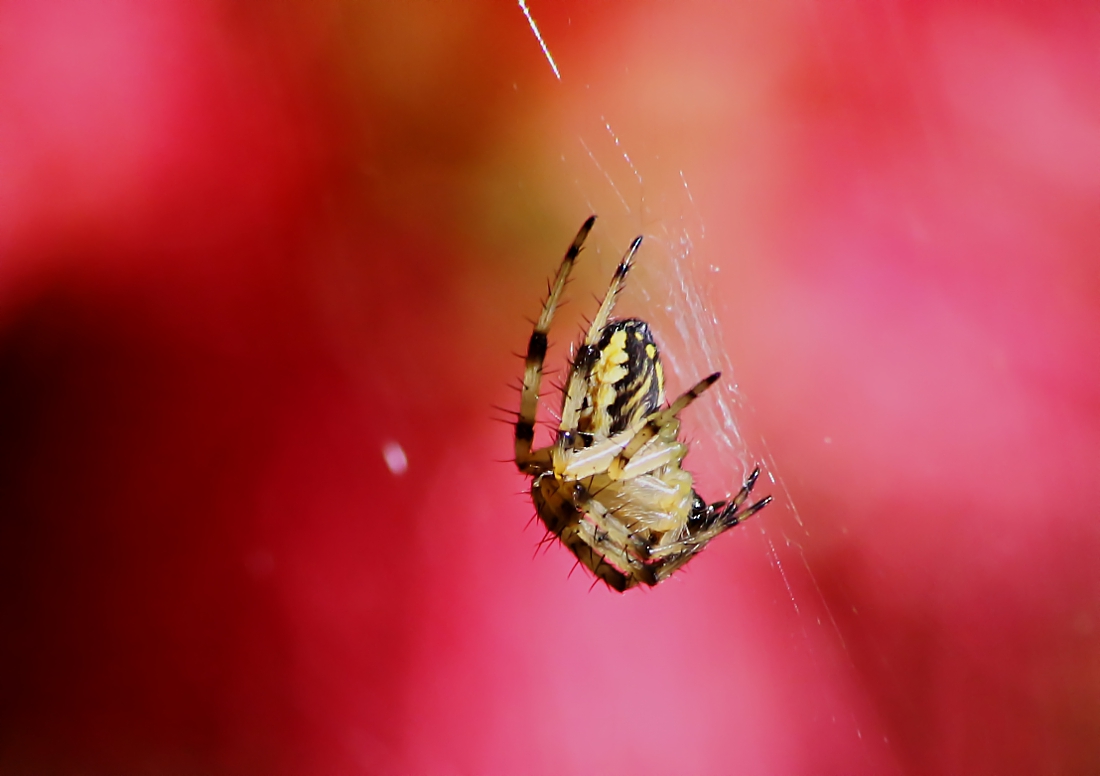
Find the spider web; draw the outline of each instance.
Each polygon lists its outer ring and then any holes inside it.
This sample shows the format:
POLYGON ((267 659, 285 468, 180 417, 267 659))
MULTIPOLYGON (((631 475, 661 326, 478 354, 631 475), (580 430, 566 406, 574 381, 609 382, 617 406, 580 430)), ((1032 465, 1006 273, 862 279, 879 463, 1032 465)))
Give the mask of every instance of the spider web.
MULTIPOLYGON (((754 415, 753 405, 737 384, 736 354, 727 349, 722 326, 723 312, 738 300, 715 299, 709 279, 766 257, 718 256, 707 245, 707 223, 695 198, 689 174, 669 154, 677 149, 648 145, 643 131, 635 132, 628 112, 614 109, 621 99, 610 93, 592 98, 592 85, 585 83, 588 98, 582 105, 568 104, 569 121, 560 136, 559 169, 576 201, 562 205, 578 218, 593 212, 599 219, 587 245, 596 280, 577 280, 571 295, 578 307, 588 308, 590 300, 576 285, 600 294, 620 255, 636 234, 645 238, 636 267, 616 308, 615 317, 638 316, 652 323, 668 377, 668 401, 706 375, 721 370, 723 378, 683 416, 683 426, 692 450, 684 466, 696 476, 697 488, 708 500, 729 497, 758 462, 764 467, 754 495, 773 494, 775 502, 739 530, 755 531, 762 537, 767 560, 784 592, 794 626, 789 636, 798 643, 814 674, 853 674, 854 661, 804 548, 810 530, 784 483, 782 463, 773 457, 763 436, 743 422, 754 415)), ((869 761, 883 762, 866 747, 865 731, 880 727, 853 705, 835 696, 827 707, 812 712, 830 718, 838 735, 856 741, 869 761)), ((588 79, 573 62, 554 58, 555 40, 537 24, 537 11, 518 1, 554 77, 567 89, 571 79, 588 79)))

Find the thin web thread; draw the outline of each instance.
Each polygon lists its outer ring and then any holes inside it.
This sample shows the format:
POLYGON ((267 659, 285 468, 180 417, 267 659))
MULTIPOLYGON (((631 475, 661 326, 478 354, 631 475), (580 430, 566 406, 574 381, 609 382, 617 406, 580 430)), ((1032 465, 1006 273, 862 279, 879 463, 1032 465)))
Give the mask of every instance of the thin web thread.
POLYGON ((526 18, 532 31, 557 79, 560 81, 561 77, 559 70, 555 62, 527 5, 525 0, 518 0, 518 4, 526 18))

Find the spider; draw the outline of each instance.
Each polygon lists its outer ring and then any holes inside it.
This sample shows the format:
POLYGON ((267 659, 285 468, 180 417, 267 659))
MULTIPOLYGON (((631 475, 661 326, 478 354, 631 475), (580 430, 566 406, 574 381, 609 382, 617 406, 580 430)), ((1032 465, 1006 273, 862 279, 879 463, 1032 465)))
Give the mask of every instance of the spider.
POLYGON ((639 318, 611 319, 611 312, 643 238, 634 239, 617 269, 597 312, 575 354, 563 392, 560 424, 553 444, 533 451, 534 429, 549 328, 568 276, 596 219, 593 215, 584 222, 563 259, 528 343, 519 410, 514 432, 514 461, 521 472, 532 477, 531 492, 538 518, 598 579, 620 592, 641 584, 653 586, 672 575, 720 534, 758 512, 772 500, 770 496, 743 508, 760 474, 757 466, 732 500, 708 504, 694 491, 692 476, 680 467, 688 446, 678 438, 680 413, 718 380, 721 373, 711 374, 664 408, 663 369, 649 326, 639 318))

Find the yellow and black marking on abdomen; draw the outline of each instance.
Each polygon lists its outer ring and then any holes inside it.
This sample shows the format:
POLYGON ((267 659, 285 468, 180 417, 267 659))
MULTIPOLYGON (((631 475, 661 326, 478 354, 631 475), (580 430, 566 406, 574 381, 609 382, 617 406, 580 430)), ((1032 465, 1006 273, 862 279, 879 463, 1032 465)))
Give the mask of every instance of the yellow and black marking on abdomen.
POLYGON ((605 326, 596 347, 596 356, 589 370, 578 429, 588 444, 595 438, 606 438, 626 429, 660 409, 664 399, 663 371, 658 350, 648 326, 644 321, 632 318, 614 321, 605 326))

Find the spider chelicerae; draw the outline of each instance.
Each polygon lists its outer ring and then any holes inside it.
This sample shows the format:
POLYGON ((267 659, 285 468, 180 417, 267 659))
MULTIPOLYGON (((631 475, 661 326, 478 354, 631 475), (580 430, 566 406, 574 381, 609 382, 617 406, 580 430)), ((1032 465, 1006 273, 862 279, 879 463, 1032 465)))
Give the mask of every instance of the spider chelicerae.
POLYGON ((716 537, 756 513, 771 501, 770 496, 743 508, 759 476, 758 466, 732 500, 708 504, 694 491, 692 476, 680 467, 688 446, 678 438, 680 413, 719 379, 719 372, 705 378, 665 408, 662 364, 648 324, 636 318, 611 319, 612 309, 643 238, 636 237, 620 263, 599 308, 576 352, 564 387, 560 423, 555 441, 547 447, 533 449, 534 431, 548 332, 565 284, 596 218, 587 218, 564 257, 528 343, 520 406, 514 432, 515 462, 520 471, 532 477, 531 494, 539 519, 594 575, 619 592, 641 584, 652 586, 672 575, 716 537))

